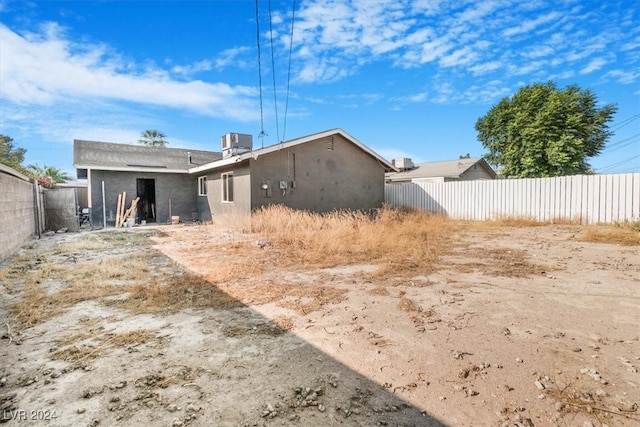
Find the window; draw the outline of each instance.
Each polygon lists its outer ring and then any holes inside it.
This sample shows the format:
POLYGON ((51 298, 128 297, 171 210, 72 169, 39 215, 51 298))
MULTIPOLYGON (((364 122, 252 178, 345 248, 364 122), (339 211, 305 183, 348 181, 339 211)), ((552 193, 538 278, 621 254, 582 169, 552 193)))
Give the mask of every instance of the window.
POLYGON ((198 178, 198 195, 201 196, 206 196, 207 194, 207 176, 203 176, 198 178))
POLYGON ((233 175, 233 172, 221 173, 222 189, 222 201, 230 203, 234 201, 233 175))

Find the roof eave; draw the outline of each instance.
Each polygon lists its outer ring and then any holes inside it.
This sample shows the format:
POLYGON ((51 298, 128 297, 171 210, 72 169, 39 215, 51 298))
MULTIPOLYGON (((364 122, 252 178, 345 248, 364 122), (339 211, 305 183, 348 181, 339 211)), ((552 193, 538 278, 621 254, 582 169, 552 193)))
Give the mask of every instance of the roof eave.
POLYGON ((171 169, 148 167, 150 168, 142 167, 124 167, 102 166, 98 166, 76 165, 74 163, 74 168, 78 169, 97 170, 113 171, 132 172, 138 172, 161 173, 171 173, 188 174, 190 170, 184 169, 171 169))
POLYGON ((381 156, 341 129, 338 128, 325 131, 298 138, 235 156, 219 160, 193 168, 189 169, 189 174, 200 173, 220 168, 238 163, 252 158, 256 159, 261 156, 267 154, 315 140, 338 134, 347 139, 366 153, 378 160, 381 165, 385 168, 385 172, 398 172, 398 169, 381 156))

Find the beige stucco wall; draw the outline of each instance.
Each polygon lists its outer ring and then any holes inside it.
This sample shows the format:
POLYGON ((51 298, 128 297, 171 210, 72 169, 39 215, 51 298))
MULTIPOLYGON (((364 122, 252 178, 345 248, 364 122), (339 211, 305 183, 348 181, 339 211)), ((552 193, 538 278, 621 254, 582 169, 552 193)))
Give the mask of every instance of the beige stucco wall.
POLYGON ((242 162, 244 163, 216 170, 207 174, 207 190, 209 206, 212 220, 217 221, 223 220, 228 221, 236 220, 241 221, 251 213, 251 183, 249 171, 249 162, 242 162), (222 183, 221 174, 233 171, 234 199, 233 203, 222 202, 222 183))
POLYGON ((490 179, 494 179, 494 175, 493 177, 486 168, 477 163, 471 167, 460 176, 460 180, 475 180, 490 179))
POLYGON ((284 204, 292 208, 323 212, 339 209, 366 210, 381 207, 384 201, 384 168, 375 158, 360 149, 339 135, 332 136, 267 154, 251 161, 251 181, 252 209, 271 204, 284 204), (280 180, 286 183, 287 187, 284 191, 280 189, 280 180), (262 184, 268 184, 270 189, 266 191, 262 189, 262 184))
POLYGON ((339 135, 329 137, 274 151, 207 173, 207 198, 212 221, 243 225, 247 223, 252 209, 273 204, 284 204, 295 209, 323 212, 339 209, 368 210, 380 207, 384 204, 384 167, 376 159, 339 135), (222 184, 221 175, 227 172, 234 172, 234 203, 222 203, 222 184), (281 182, 286 186, 283 190, 280 186, 281 182), (268 189, 262 188, 266 184, 268 189))

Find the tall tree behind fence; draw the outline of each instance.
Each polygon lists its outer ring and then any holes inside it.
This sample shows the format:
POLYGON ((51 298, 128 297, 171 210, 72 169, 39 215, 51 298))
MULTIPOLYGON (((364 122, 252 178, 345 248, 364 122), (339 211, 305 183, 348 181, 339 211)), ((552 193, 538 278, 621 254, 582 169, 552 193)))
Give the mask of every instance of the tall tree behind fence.
POLYGON ((608 223, 640 220, 640 173, 605 175, 582 175, 548 178, 463 181, 458 182, 389 184, 385 185, 385 200, 388 205, 398 208, 405 207, 427 211, 458 219, 479 220, 496 219, 504 217, 523 217, 545 222, 551 222, 559 220, 570 220, 583 224, 608 223))

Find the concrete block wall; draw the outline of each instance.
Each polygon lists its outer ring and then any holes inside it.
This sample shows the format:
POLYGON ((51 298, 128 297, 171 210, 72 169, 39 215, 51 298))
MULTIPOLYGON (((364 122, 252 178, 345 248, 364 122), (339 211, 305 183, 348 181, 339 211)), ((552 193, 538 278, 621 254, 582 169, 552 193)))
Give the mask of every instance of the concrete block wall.
POLYGON ((97 227, 103 226, 102 182, 105 182, 105 200, 106 222, 108 227, 114 226, 117 207, 118 193, 126 192, 126 209, 130 207, 132 200, 137 196, 137 179, 151 179, 155 180, 156 222, 160 224, 169 222, 172 216, 179 216, 182 222, 188 222, 194 219, 198 220, 197 185, 197 177, 186 174, 130 172, 91 170, 90 191, 92 203, 92 224, 97 227), (171 198, 171 215, 169 215, 168 202, 171 198))
POLYGON ((10 168, 0 164, 0 261, 16 252, 19 248, 32 239, 36 232, 34 186, 27 178, 10 168))

